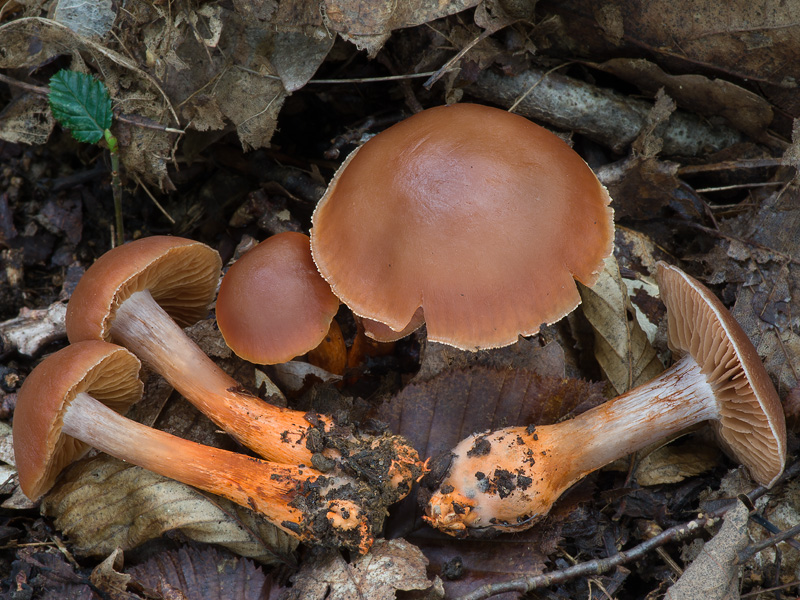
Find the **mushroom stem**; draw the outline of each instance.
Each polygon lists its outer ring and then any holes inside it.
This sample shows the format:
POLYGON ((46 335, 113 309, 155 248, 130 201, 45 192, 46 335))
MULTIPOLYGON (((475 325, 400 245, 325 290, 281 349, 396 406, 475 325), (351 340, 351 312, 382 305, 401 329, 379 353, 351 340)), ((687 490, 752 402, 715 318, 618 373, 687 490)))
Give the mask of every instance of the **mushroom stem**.
POLYGON ((143 425, 120 415, 86 393, 78 393, 70 403, 63 417, 63 432, 113 456, 165 476, 220 496, 259 512, 277 526, 301 540, 337 547, 341 545, 363 553, 368 550, 372 542, 371 511, 365 509, 365 494, 371 494, 367 488, 357 489, 353 482, 325 476, 313 469, 291 465, 281 465, 195 443, 143 425))
MULTIPOLYGON (((154 299, 147 289, 134 293, 120 305, 110 329, 113 339, 130 350, 144 362, 161 374, 174 388, 214 422, 246 446, 265 458, 278 462, 311 465, 312 453, 306 446, 306 439, 311 425, 302 412, 271 405, 251 395, 235 380, 229 376, 196 345, 154 299)), ((321 415, 320 422, 326 426, 330 425, 328 419, 321 415)))
POLYGON ((561 423, 535 427, 512 427, 470 436, 455 447, 447 475, 430 499, 426 519, 436 527, 454 535, 466 533, 467 528, 490 528, 507 531, 523 530, 548 513, 559 496, 582 477, 607 464, 702 421, 719 419, 719 410, 712 386, 692 355, 687 355, 656 378, 625 394, 561 423))
POLYGON ((337 436, 337 448, 325 448, 332 436, 324 438, 312 434, 316 427, 320 433, 330 432, 336 428, 328 417, 274 406, 251 395, 236 381, 219 368, 184 332, 153 298, 148 290, 134 292, 118 308, 109 332, 114 340, 127 348, 159 373, 198 409, 244 445, 263 457, 277 462, 317 466, 321 461, 312 462, 316 453, 324 451, 326 458, 336 460, 349 473, 365 479, 380 489, 386 504, 390 504, 405 496, 422 471, 416 452, 401 437, 387 435, 359 440, 350 435, 337 436))

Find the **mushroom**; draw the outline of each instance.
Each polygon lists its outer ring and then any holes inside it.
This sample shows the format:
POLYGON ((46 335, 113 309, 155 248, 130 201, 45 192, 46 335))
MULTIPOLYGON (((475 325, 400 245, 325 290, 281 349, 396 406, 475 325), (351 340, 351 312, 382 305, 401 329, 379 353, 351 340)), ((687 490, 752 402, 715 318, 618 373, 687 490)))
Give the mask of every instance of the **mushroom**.
POLYGON ((612 249, 613 223, 609 196, 585 162, 560 138, 522 117, 494 108, 467 103, 427 109, 379 133, 350 155, 337 172, 312 216, 311 243, 314 262, 335 293, 355 314, 381 323, 397 333, 408 327, 421 307, 429 339, 470 350, 503 346, 516 342, 519 336, 536 333, 542 323, 556 322, 581 302, 573 277, 591 287, 612 249))
POLYGON ((326 476, 310 468, 273 463, 195 443, 143 425, 121 415, 142 396, 142 385, 138 377, 140 366, 138 359, 124 348, 101 341, 86 341, 73 344, 49 356, 37 366, 25 380, 18 395, 13 424, 13 439, 21 489, 30 499, 37 499, 51 488, 61 470, 93 447, 126 461, 248 507, 260 513, 281 529, 303 541, 332 546, 343 546, 365 553, 373 541, 373 530, 381 525, 383 515, 372 511, 369 504, 374 493, 363 484, 358 487, 349 478, 345 480, 326 476))
POLYGON ((661 262, 656 265, 660 291, 668 313, 668 337, 671 350, 682 357, 659 377, 572 419, 554 425, 504 428, 496 431, 475 434, 461 441, 453 450, 444 477, 428 501, 426 519, 436 527, 454 535, 483 530, 516 531, 526 529, 544 516, 562 493, 585 475, 615 460, 702 421, 711 421, 720 443, 734 459, 745 465, 758 483, 770 487, 783 471, 786 454, 786 429, 781 403, 757 352, 737 322, 709 290, 676 267, 661 262))
POLYGON ((115 342, 127 348, 166 379, 180 393, 219 426, 261 456, 280 463, 323 466, 322 451, 351 472, 368 479, 387 493, 386 501, 391 502, 407 494, 420 469, 416 452, 398 436, 386 435, 355 440, 350 435, 333 437, 334 424, 327 417, 279 407, 264 402, 252 395, 214 363, 181 329, 205 315, 215 292, 221 264, 219 256, 212 248, 195 241, 176 237, 154 236, 116 247, 99 258, 86 272, 77 285, 67 306, 66 325, 69 342, 95 339, 115 342), (329 451, 325 445, 340 443, 341 448, 329 451))
POLYGON ((315 348, 323 341, 339 308, 339 301, 319 274, 311 257, 309 237, 301 233, 283 232, 268 238, 246 253, 233 264, 222 279, 216 303, 216 313, 218 326, 227 344, 238 356, 257 364, 276 364, 286 362, 315 348))

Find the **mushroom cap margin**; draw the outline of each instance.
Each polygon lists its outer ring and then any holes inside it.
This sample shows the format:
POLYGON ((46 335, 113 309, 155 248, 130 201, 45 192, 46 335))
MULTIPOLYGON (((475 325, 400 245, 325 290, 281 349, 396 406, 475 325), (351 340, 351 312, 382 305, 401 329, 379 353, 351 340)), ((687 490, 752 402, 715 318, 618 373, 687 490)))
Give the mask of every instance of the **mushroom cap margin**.
POLYGON ((123 347, 100 341, 92 340, 72 344, 45 358, 25 379, 18 394, 13 423, 13 442, 21 489, 30 499, 37 499, 51 488, 61 470, 85 454, 92 446, 62 433, 62 416, 72 399, 83 391, 122 415, 142 397, 143 385, 139 378, 140 361, 123 347))

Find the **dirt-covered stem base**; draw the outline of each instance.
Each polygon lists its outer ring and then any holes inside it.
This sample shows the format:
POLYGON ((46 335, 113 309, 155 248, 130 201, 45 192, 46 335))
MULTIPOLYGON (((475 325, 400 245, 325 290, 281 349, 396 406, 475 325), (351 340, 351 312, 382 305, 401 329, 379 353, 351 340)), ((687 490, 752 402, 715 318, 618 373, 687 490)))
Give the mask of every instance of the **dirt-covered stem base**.
POLYGON ((338 428, 329 417, 274 406, 255 397, 218 367, 182 330, 145 290, 133 294, 118 307, 110 332, 114 341, 126 347, 163 376, 186 398, 213 421, 243 444, 265 458, 282 463, 308 466, 322 463, 313 455, 320 454, 349 474, 363 478, 378 489, 388 505, 408 494, 421 469, 416 452, 400 436, 389 436, 357 438, 347 429, 338 428))
POLYGON ((277 526, 303 541, 333 547, 344 547, 362 553, 368 550, 383 519, 383 508, 373 490, 352 480, 326 476, 313 469, 274 463, 198 444, 140 424, 124 417, 84 393, 80 393, 72 401, 64 417, 63 432, 113 456, 165 476, 223 497, 260 513, 277 526))
POLYGON ((455 447, 449 469, 428 502, 426 519, 434 526, 454 535, 485 529, 513 531, 526 529, 546 514, 559 496, 568 488, 588 473, 657 441, 671 436, 694 424, 719 417, 717 405, 710 385, 694 359, 687 355, 656 379, 574 418, 554 425, 505 428, 468 437, 455 447))

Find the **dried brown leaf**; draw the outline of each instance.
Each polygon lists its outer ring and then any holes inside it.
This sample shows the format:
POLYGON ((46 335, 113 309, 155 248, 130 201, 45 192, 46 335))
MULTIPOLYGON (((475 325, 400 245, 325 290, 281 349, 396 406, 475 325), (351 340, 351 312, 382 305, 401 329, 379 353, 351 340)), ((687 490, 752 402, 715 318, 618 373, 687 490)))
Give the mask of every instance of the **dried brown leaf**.
POLYGON ((121 550, 116 549, 109 556, 93 569, 89 579, 92 585, 112 600, 134 600, 140 598, 134 594, 127 591, 127 587, 131 579, 130 575, 118 572, 122 568, 123 558, 121 550))
POLYGON ((83 0, 57 0, 51 9, 54 20, 65 25, 80 35, 100 39, 104 37, 111 30, 117 15, 111 0, 96 0, 90 3, 83 0))
POLYGON ((74 566, 68 562, 64 555, 60 551, 46 552, 27 552, 23 550, 18 556, 20 560, 14 563, 14 567, 19 570, 19 574, 24 574, 27 570, 31 576, 23 578, 22 583, 27 579, 27 589, 31 595, 26 595, 24 588, 20 590, 22 598, 35 598, 39 600, 97 600, 98 596, 85 577, 76 573, 74 566))
POLYGON ((722 229, 730 238, 719 242, 726 251, 727 260, 718 261, 714 252, 705 259, 713 270, 711 277, 714 283, 728 283, 737 300, 731 311, 755 346, 782 397, 798 384, 798 366, 800 362, 800 335, 796 333, 797 303, 800 293, 800 189, 792 185, 782 193, 774 194, 761 201, 755 209, 739 218, 726 221, 722 229))
MULTIPOLYGON (((766 7, 746 0, 734 0, 725 3, 711 2, 676 3, 669 0, 611 0, 603 3, 604 9, 618 15, 617 31, 623 30, 622 49, 643 50, 656 57, 657 62, 670 65, 672 70, 693 73, 701 66, 705 72, 716 72, 728 79, 734 78, 755 83, 770 102, 779 106, 794 116, 798 116, 800 105, 796 92, 799 75, 795 58, 800 52, 800 25, 794 3, 771 3, 766 7)), ((620 49, 610 44, 599 32, 597 14, 597 3, 589 0, 569 0, 546 3, 551 13, 562 15, 562 30, 558 33, 563 43, 572 45, 572 53, 587 56, 602 56, 614 51, 619 55, 620 49)))
POLYGON ((636 139, 631 145, 634 156, 647 160, 655 158, 663 148, 664 142, 661 136, 661 132, 666 126, 668 120, 677 107, 674 100, 664 92, 663 86, 655 95, 655 102, 652 108, 647 114, 644 125, 636 139))
POLYGON ((639 322, 628 295, 628 290, 619 273, 616 261, 612 256, 605 260, 604 269, 601 273, 596 284, 591 288, 578 284, 582 300, 581 309, 595 332, 595 342, 594 351, 596 359, 618 395, 651 379, 663 371, 663 367, 639 322))
POLYGON ((14 143, 21 143, 35 145, 46 143, 53 129, 55 122, 45 97, 28 94, 21 94, 7 104, 0 113, 0 139, 14 143))
POLYGON ((546 376, 561 377, 565 376, 565 354, 560 344, 553 341, 541 346, 539 340, 535 338, 520 338, 517 343, 502 348, 474 352, 461 350, 447 345, 429 341, 423 345, 420 369, 414 379, 414 383, 421 383, 445 371, 481 366, 499 369, 506 368, 525 369, 546 376))
MULTIPOLYGON (((456 598, 471 592, 480 586, 503 582, 521 577, 537 575, 545 571, 549 555, 556 552, 560 539, 560 526, 549 519, 537 527, 512 537, 482 540, 456 539, 442 535, 431 535, 429 531, 413 538, 430 562, 428 572, 430 576, 438 576, 442 581, 447 598, 456 598)), ((511 600, 521 597, 518 592, 492 596, 493 600, 511 600)))
POLYGON ((672 75, 667 73, 657 65, 645 59, 634 59, 621 58, 610 60, 596 66, 636 85, 639 89, 653 95, 661 88, 682 107, 708 117, 721 116, 731 125, 756 140, 766 140, 766 131, 772 120, 773 116, 771 105, 764 98, 733 83, 720 79, 712 79, 700 74, 688 74, 672 75))
POLYGON ((438 2, 429 2, 422 0, 411 0, 400 2, 393 0, 324 0, 321 5, 328 29, 338 33, 342 38, 351 42, 361 49, 367 51, 370 57, 375 56, 394 29, 419 25, 459 12, 477 5, 480 0, 442 0, 438 2))
POLYGON ((402 539, 388 540, 378 539, 368 553, 348 563, 339 552, 329 552, 319 555, 305 563, 295 578, 294 586, 282 596, 282 600, 350 600, 354 598, 368 598, 372 600, 394 600, 397 591, 424 590, 432 586, 426 574, 427 560, 417 547, 402 539))
POLYGON ((705 472, 715 467, 719 462, 722 455, 716 446, 709 444, 676 444, 663 446, 652 452, 640 461, 635 472, 635 479, 641 486, 647 486, 676 483, 705 472))
POLYGON ((737 563, 737 554, 747 545, 749 538, 747 528, 749 511, 741 501, 735 507, 727 512, 723 526, 711 541, 707 542, 700 553, 679 579, 666 593, 665 600, 739 600, 739 573, 740 567, 737 563))
POLYGON ((78 462, 67 470, 51 493, 46 496, 42 504, 43 513, 55 519, 56 527, 71 537, 76 552, 83 555, 106 556, 116 548, 128 549, 168 532, 177 530, 188 539, 221 545, 242 556, 268 564, 291 562, 291 555, 297 544, 295 540, 266 521, 257 514, 219 498, 211 498, 190 487, 105 455, 100 455, 92 459, 78 462))
POLYGON ((508 426, 553 423, 572 413, 576 414, 602 402, 604 398, 601 393, 603 384, 556 377, 542 376, 524 369, 493 369, 485 367, 474 367, 470 369, 445 372, 427 382, 410 384, 381 408, 378 417, 387 422, 392 431, 406 437, 424 458, 436 455, 451 448, 464 438, 473 433, 508 426))
POLYGON ((261 600, 266 597, 273 585, 258 566, 249 560, 235 557, 211 547, 186 546, 178 550, 162 552, 154 556, 143 563, 126 569, 126 573, 137 583, 171 598, 179 597, 188 600, 261 600))

